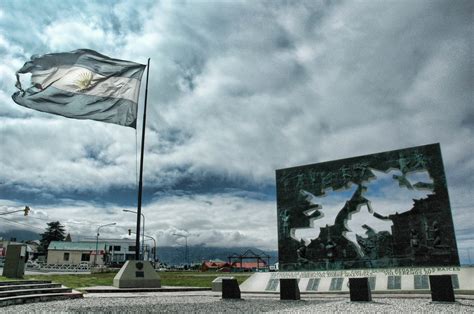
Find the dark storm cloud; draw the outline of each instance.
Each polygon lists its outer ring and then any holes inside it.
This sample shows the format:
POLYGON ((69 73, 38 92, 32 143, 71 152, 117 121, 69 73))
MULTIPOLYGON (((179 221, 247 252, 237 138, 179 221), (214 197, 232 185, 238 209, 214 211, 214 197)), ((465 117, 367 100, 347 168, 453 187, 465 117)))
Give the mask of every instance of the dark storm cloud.
MULTIPOLYGON (((457 230, 464 235, 473 228, 462 222, 472 208, 474 157, 472 150, 474 137, 472 97, 472 1, 399 1, 395 2, 353 1, 183 2, 179 1, 141 2, 128 1, 112 2, 71 1, 31 2, 7 1, 0 9, 0 101, 1 162, 0 181, 10 189, 20 186, 50 195, 90 195, 94 198, 119 189, 130 191, 136 186, 136 142, 139 132, 89 121, 73 121, 27 110, 11 104, 10 96, 14 91, 14 73, 32 54, 86 47, 117 57, 144 63, 151 57, 148 123, 145 162, 145 182, 150 206, 158 203, 171 210, 184 211, 191 217, 191 208, 213 210, 218 207, 200 207, 191 196, 195 194, 202 204, 229 201, 250 208, 274 211, 274 169, 437 142, 441 144, 457 230)), ((248 229, 241 223, 220 231, 229 239, 266 238, 248 229), (247 230, 240 237, 233 233, 240 228, 247 230)), ((183 225, 197 229, 181 218, 170 215, 166 223, 158 226, 172 233, 183 225)), ((262 228, 274 223, 272 213, 259 217, 262 228)), ((237 221, 240 209, 226 205, 237 221)), ((275 246, 275 230, 265 243, 275 246)), ((118 196, 117 206, 125 205, 118 196)), ((115 196, 107 194, 106 202, 115 196)), ((207 241, 214 236, 207 232, 207 241)))

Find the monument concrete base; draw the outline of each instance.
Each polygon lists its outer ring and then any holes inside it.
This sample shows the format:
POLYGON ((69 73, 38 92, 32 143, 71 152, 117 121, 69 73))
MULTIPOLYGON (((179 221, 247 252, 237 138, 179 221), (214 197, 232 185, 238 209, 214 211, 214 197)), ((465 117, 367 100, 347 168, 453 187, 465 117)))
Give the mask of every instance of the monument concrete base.
POLYGON ((430 288, 429 275, 448 275, 452 276, 452 284, 455 294, 465 294, 474 295, 474 267, 455 267, 409 267, 378 269, 365 269, 322 271, 260 272, 254 274, 239 286, 243 293, 256 292, 279 293, 280 289, 280 279, 299 279, 298 285, 301 293, 349 293, 348 278, 367 277, 369 282, 371 293, 393 293, 397 294, 402 293, 430 293, 430 288))
POLYGON ((138 261, 132 260, 126 262, 114 278, 113 281, 113 286, 119 288, 161 288, 161 282, 160 278, 149 261, 138 261))
POLYGON ((212 291, 217 292, 221 292, 222 290, 222 281, 225 279, 235 279, 235 277, 218 277, 212 281, 212 291))
POLYGON ((25 270, 26 251, 27 247, 23 244, 9 244, 7 248, 7 252, 5 260, 5 263, 3 267, 3 273, 2 275, 8 278, 23 278, 25 270))

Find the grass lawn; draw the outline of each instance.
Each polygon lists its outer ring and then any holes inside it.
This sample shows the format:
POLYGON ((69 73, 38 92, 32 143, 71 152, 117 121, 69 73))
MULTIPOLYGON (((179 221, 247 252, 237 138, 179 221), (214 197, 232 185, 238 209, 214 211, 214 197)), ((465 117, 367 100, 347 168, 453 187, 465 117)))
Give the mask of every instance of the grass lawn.
MULTIPOLYGON (((252 273, 221 273, 207 272, 185 271, 180 271, 178 272, 159 272, 161 279, 161 284, 164 286, 177 286, 200 287, 211 287, 213 281, 216 277, 225 276, 234 276, 238 280, 239 284, 246 280, 252 273)), ((71 288, 79 288, 95 286, 112 286, 113 280, 116 273, 98 273, 96 274, 70 274, 65 275, 61 274, 55 275, 26 275, 24 279, 27 280, 50 280, 54 282, 60 283, 71 288)), ((0 276, 0 281, 9 280, 6 278, 0 276)))
POLYGON ((212 287, 212 282, 215 278, 224 276, 226 277, 230 276, 234 276, 240 284, 250 277, 251 273, 242 274, 242 273, 237 274, 225 273, 203 272, 194 272, 185 271, 181 272, 160 272, 159 274, 161 278, 162 285, 167 286, 178 286, 201 287, 212 287))

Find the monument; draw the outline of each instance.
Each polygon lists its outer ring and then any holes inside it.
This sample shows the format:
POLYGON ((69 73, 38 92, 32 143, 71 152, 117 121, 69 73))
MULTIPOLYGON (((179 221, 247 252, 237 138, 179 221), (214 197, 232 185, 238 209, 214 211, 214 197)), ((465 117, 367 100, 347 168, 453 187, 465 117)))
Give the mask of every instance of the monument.
POLYGON ((113 286, 120 288, 161 288, 161 282, 160 278, 153 267, 149 261, 142 261, 128 260, 123 266, 113 279, 113 286))
POLYGON ((249 293, 258 292, 277 293, 288 289, 281 284, 282 279, 298 279, 298 289, 303 293, 350 293, 353 301, 370 301, 374 293, 427 293, 431 290, 433 301, 453 302, 454 291, 472 293, 474 289, 474 267, 460 267, 447 187, 439 143, 290 168, 276 170, 279 261, 279 272, 256 273, 239 286, 242 292, 249 293))
POLYGON ((2 275, 8 278, 23 278, 25 271, 26 262, 27 258, 27 246, 24 244, 8 244, 7 251, 2 275))
POLYGON ((432 266, 460 266, 447 188, 439 143, 422 146, 278 170, 276 172, 279 261, 280 269, 284 271, 309 271, 432 266), (356 222, 358 216, 365 217, 356 222), (386 203, 389 198, 393 203, 386 203))

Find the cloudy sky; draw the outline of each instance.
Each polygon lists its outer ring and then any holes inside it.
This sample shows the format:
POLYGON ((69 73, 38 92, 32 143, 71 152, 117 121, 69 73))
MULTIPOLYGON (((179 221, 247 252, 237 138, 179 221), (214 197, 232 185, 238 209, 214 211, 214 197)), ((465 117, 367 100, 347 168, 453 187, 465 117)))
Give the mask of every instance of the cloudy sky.
POLYGON ((158 237, 158 245, 179 245, 184 240, 172 234, 188 234, 190 245, 237 246, 249 245, 272 250, 277 248, 275 185, 275 169, 433 143, 441 143, 459 249, 466 259, 468 247, 474 260, 473 196, 474 192, 474 124, 472 54, 472 1, 195 1, 24 1, 2 0, 0 6, 0 212, 20 209, 26 204, 32 208, 31 216, 10 214, 0 221, 0 229, 23 228, 41 232, 47 221, 60 220, 74 237, 94 236, 98 224, 116 222, 118 226, 102 229, 101 236, 120 237, 135 225, 135 215, 121 211, 136 209, 138 130, 94 121, 68 119, 23 108, 12 102, 16 72, 32 55, 88 48, 110 56, 142 63, 151 58, 144 169, 144 206, 147 234, 158 237))

